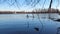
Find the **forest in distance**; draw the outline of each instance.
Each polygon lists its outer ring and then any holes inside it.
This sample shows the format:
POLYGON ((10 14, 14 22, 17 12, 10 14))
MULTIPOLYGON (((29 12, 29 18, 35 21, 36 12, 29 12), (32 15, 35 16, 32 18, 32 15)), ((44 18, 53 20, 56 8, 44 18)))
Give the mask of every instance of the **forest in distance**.
POLYGON ((48 9, 50 10, 46 9, 40 9, 42 10, 37 10, 27 11, 29 12, 25 11, 0 11, 0 14, 16 14, 14 13, 19 14, 35 14, 46 13, 60 13, 60 11, 57 9, 48 9))

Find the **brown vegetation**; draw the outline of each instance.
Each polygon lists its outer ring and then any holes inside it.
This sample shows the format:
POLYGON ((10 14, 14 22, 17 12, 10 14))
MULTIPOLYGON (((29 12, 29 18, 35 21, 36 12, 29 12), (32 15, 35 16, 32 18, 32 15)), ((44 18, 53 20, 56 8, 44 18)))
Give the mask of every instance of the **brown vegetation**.
POLYGON ((16 14, 14 13, 19 14, 34 14, 45 13, 60 13, 60 11, 57 9, 48 9, 50 10, 46 9, 42 9, 44 10, 35 10, 34 12, 34 10, 31 12, 27 11, 29 12, 21 11, 0 11, 0 14, 16 14))

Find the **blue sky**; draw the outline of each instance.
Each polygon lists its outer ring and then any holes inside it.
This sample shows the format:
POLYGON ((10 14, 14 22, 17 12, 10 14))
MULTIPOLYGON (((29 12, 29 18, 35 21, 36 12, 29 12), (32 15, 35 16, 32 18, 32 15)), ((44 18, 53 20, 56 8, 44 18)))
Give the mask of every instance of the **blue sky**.
MULTIPOLYGON (((31 2, 31 0, 26 0, 26 1, 25 0, 16 0, 16 3, 15 0, 0 0, 0 10, 13 10, 13 11, 20 11, 20 10, 33 10, 33 9, 39 9, 40 8, 41 9, 41 8, 43 9, 46 8, 47 9, 49 7, 50 0, 46 0, 46 1, 45 0, 40 0, 40 2, 38 3, 36 1, 38 1, 38 0, 35 0, 35 2, 33 2, 34 0, 31 2), (33 6, 35 3, 37 3, 36 6, 33 6), (46 2, 44 3, 44 1, 46 2), (43 4, 45 5, 43 6, 43 4), (32 3, 34 3, 32 4, 32 3), (12 1, 12 2, 11 1, 12 1)), ((57 5, 60 4, 58 3, 58 0, 53 0, 52 8, 56 8, 57 7, 58 9, 60 9, 60 5, 57 5)), ((60 0, 59 1, 60 1, 60 0)))

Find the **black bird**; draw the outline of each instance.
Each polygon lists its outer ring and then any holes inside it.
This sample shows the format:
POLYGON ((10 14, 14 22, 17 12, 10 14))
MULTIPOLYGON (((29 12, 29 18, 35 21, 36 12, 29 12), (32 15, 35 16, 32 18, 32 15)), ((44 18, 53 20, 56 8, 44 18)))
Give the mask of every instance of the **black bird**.
POLYGON ((35 27, 34 29, 37 31, 39 31, 39 28, 35 27))

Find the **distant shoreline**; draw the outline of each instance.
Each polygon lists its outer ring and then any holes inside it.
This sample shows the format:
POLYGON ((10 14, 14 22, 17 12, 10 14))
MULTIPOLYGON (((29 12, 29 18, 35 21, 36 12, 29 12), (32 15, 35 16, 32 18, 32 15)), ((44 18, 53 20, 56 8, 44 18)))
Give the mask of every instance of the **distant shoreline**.
POLYGON ((60 11, 57 9, 48 9, 50 10, 46 9, 42 9, 44 10, 37 10, 33 11, 35 10, 31 11, 26 11, 28 12, 24 11, 0 11, 0 14, 40 14, 51 13, 59 13, 60 15, 60 11))
POLYGON ((60 13, 60 12, 0 12, 0 14, 40 14, 51 13, 60 13))

